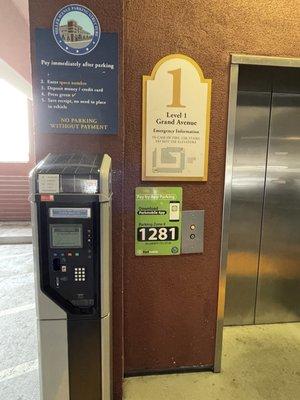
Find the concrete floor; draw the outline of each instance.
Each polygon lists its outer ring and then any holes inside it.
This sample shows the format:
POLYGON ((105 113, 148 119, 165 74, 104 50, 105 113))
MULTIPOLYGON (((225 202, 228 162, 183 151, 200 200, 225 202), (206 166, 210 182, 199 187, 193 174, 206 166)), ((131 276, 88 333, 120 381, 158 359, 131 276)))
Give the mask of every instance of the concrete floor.
POLYGON ((32 245, 0 245, 0 357, 0 400, 39 400, 37 348, 37 336, 34 291, 32 245))
POLYGON ((31 222, 0 222, 0 237, 7 237, 32 236, 31 222))
MULTIPOLYGON (((300 400, 300 324, 281 324, 273 325, 225 328, 224 335, 223 369, 222 374, 198 373, 144 377, 126 379, 124 385, 124 400, 300 400)), ((36 320, 35 309, 32 252, 32 245, 0 245, 0 252, 0 400, 39 400, 36 320)))
POLYGON ((0 222, 0 245, 11 244, 32 244, 32 231, 30 222, 0 222))
POLYGON ((300 323, 296 324, 283 324, 240 327, 227 327, 224 331, 223 369, 221 374, 215 374, 210 372, 131 378, 126 379, 124 385, 124 400, 300 400, 300 323))

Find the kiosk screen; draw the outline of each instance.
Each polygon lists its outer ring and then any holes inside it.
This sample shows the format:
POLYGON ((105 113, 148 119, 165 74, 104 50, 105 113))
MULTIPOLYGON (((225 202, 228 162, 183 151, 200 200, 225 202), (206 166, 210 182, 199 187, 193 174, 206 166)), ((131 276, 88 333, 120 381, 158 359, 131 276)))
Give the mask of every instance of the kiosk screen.
POLYGON ((82 248, 83 244, 82 235, 82 224, 56 224, 50 226, 51 234, 51 248, 82 248))

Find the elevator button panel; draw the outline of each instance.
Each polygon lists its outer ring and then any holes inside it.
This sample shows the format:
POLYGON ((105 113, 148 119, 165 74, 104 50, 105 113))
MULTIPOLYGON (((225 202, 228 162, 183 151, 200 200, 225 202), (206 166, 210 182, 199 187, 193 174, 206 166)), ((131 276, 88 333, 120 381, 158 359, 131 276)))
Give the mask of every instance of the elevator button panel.
POLYGON ((182 254, 203 253, 204 247, 204 210, 194 210, 190 211, 182 211, 182 245, 181 249, 182 254))

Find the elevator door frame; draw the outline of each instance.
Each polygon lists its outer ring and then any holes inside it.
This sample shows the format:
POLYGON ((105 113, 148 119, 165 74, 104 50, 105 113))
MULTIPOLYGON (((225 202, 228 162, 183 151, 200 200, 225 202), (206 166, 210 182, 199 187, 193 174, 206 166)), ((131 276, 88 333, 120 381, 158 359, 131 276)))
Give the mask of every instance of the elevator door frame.
POLYGON ((235 129, 237 105, 239 65, 251 65, 277 67, 300 68, 300 58, 295 58, 275 57, 237 54, 231 54, 230 76, 229 99, 227 133, 226 160, 225 169, 224 195, 223 206, 222 234, 220 262, 218 301, 215 350, 214 365, 214 372, 221 372, 222 347, 224 320, 226 281, 226 272, 228 249, 231 199, 231 189, 235 134, 235 129))

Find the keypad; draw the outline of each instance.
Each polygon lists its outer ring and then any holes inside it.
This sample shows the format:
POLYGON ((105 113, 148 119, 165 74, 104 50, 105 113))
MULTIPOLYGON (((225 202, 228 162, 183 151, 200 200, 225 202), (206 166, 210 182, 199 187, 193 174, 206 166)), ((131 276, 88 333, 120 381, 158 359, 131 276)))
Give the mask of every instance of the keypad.
POLYGON ((86 281, 86 268, 84 267, 75 267, 74 270, 74 278, 76 282, 82 282, 86 281))

